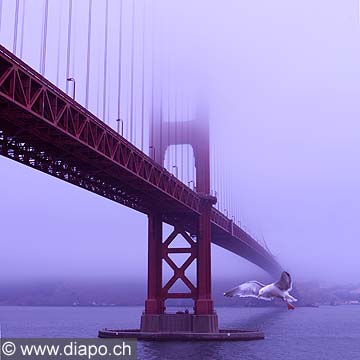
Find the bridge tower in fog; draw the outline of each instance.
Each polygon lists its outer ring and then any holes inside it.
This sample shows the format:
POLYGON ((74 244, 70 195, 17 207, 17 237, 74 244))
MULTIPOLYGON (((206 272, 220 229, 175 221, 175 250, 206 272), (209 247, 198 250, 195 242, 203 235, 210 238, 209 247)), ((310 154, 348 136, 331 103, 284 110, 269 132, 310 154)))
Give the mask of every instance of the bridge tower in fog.
POLYGON ((164 167, 166 150, 173 145, 191 145, 194 154, 196 173, 196 191, 201 198, 200 214, 196 218, 196 224, 190 235, 186 230, 188 228, 186 216, 180 212, 176 217, 177 221, 173 226, 173 230, 165 240, 162 231, 164 218, 160 208, 155 203, 153 212, 148 215, 149 222, 148 233, 148 293, 141 325, 143 331, 175 331, 218 332, 218 325, 217 316, 214 310, 211 292, 211 213, 212 207, 216 202, 216 198, 210 195, 210 159, 209 136, 209 124, 207 112, 199 110, 194 120, 182 122, 163 122, 160 111, 153 119, 152 131, 150 135, 150 152, 153 159, 164 167), (179 316, 179 314, 165 314, 165 300, 174 299, 194 299, 194 314, 179 316), (164 262, 173 270, 173 275, 167 282, 163 284, 162 273, 164 262), (196 265, 196 279, 195 285, 186 274, 186 271, 194 261, 196 265), (170 254, 187 254, 188 256, 180 267, 171 259, 170 254), (173 285, 180 280, 188 288, 188 292, 172 292, 173 285), (179 235, 187 247, 172 247, 171 244, 179 235))

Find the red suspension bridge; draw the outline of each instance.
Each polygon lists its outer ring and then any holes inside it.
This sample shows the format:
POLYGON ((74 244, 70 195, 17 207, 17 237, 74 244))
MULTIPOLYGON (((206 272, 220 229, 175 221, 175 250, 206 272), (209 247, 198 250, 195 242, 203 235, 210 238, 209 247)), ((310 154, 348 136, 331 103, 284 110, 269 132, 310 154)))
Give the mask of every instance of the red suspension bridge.
MULTIPOLYGON (((62 18, 57 20, 59 29, 67 22, 67 34, 64 46, 59 31, 54 33, 58 42, 55 48, 55 71, 49 71, 51 81, 46 78, 47 66, 51 67, 49 48, 51 41, 48 34, 51 11, 55 12, 47 0, 43 1, 42 23, 40 42, 40 59, 38 71, 21 59, 27 59, 24 52, 26 19, 34 16, 30 8, 25 8, 25 2, 17 0, 13 9, 6 9, 0 0, 1 11, 14 11, 12 52, 0 45, 0 154, 6 157, 134 209, 148 216, 148 292, 141 326, 143 332, 189 331, 196 333, 218 333, 218 327, 211 294, 211 242, 248 260, 276 277, 282 269, 265 245, 256 240, 238 225, 235 216, 230 217, 228 210, 222 212, 211 181, 210 130, 206 109, 199 107, 193 115, 181 109, 179 101, 175 99, 174 109, 166 108, 165 94, 168 89, 155 87, 162 68, 156 66, 155 40, 151 45, 152 63, 149 70, 146 61, 148 20, 145 3, 133 1, 129 9, 118 1, 119 30, 116 34, 118 49, 118 67, 115 77, 107 57, 114 49, 109 49, 110 7, 115 5, 107 0, 105 4, 104 23, 97 26, 104 26, 103 61, 96 65, 103 69, 103 85, 102 112, 99 116, 99 84, 95 96, 91 91, 92 34, 97 31, 92 27, 94 9, 92 0, 84 2, 88 11, 88 28, 84 61, 78 68, 85 69, 82 101, 76 101, 81 77, 74 69, 77 59, 72 46, 74 39, 74 4, 69 0, 66 11, 60 9, 62 18), (171 318, 166 312, 165 301, 172 298, 188 298, 194 300, 194 313, 191 320, 171 318), (165 262, 172 270, 173 274, 167 282, 163 282, 163 266, 165 262), (185 271, 196 262, 196 281, 191 281, 185 271), (172 259, 172 254, 185 254, 187 258, 180 267, 172 259), (174 284, 181 280, 189 291, 183 292, 173 291, 174 284), (109 78, 118 82, 116 94, 109 94, 109 78), (164 239, 163 222, 172 225, 173 231, 164 239), (184 246, 174 247, 173 240, 179 236, 183 238, 184 246), (114 99, 118 109, 113 109, 117 122, 110 121, 114 99), (137 21, 140 27, 140 47, 135 34, 137 21), (60 51, 66 48, 66 63, 62 64, 60 51), (145 82, 147 68, 151 74, 151 85, 145 82), (128 40, 124 34, 126 25, 131 29, 128 40), (125 11, 131 14, 131 20, 123 20, 125 11), (130 62, 125 66, 125 54, 130 53, 130 62), (60 81, 62 71, 67 81, 60 81), (143 19, 139 20, 139 5, 143 19), (174 166, 170 158, 178 160, 174 166), (144 150, 147 144, 149 156, 144 150), (145 106, 150 102, 150 110, 145 106), (187 170, 181 162, 186 162, 187 170), (189 181, 192 172, 194 177, 189 181)), ((3 12, 0 17, 4 26, 3 12)))

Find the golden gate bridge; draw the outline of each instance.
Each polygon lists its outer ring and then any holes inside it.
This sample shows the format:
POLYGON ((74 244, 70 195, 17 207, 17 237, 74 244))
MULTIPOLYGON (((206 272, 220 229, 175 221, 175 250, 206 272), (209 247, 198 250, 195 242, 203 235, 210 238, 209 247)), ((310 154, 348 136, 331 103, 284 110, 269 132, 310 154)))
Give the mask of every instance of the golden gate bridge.
MULTIPOLYGON (((229 336, 233 339, 261 336, 257 333, 225 333, 220 331, 211 293, 211 242, 248 260, 274 276, 280 273, 281 267, 264 242, 259 242, 241 227, 240 212, 230 201, 231 194, 219 165, 218 151, 211 143, 216 137, 211 132, 208 108, 189 79, 182 79, 165 50, 176 52, 176 39, 166 42, 155 20, 156 6, 143 0, 133 1, 45 1, 0 1, 0 154, 8 158, 100 195, 144 214, 148 217, 148 292, 141 324, 141 334, 155 334, 155 338, 171 334, 201 334, 200 339, 229 336), (173 298, 194 300, 194 313, 170 314, 166 312, 166 301, 173 298), (192 264, 196 264, 196 281, 191 281, 186 271, 192 264), (169 281, 163 280, 164 263, 173 271, 169 281), (163 235, 163 222, 171 225, 173 230, 168 237, 163 235), (182 253, 186 259, 180 267, 172 257, 182 253), (180 280, 188 290, 180 293, 174 285, 180 280), (180 236, 184 245, 174 247, 174 240, 180 236)), ((121 331, 101 331, 100 336, 113 336, 124 335, 121 331)))

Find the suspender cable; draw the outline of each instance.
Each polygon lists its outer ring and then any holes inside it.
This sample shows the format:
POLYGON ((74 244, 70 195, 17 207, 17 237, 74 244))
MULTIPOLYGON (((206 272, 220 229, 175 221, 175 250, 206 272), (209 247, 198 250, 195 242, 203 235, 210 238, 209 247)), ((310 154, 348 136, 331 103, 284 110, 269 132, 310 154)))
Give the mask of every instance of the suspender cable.
POLYGON ((212 154, 212 174, 213 184, 212 182, 213 195, 216 196, 215 192, 216 190, 216 147, 215 136, 214 132, 213 127, 211 127, 212 131, 212 139, 211 137, 213 153, 212 154))
MULTIPOLYGON (((76 59, 77 51, 77 40, 78 42, 77 35, 76 27, 77 21, 76 23, 77 10, 76 6, 74 6, 73 11, 73 19, 75 19, 75 21, 72 33, 73 38, 72 39, 72 43, 71 62, 71 72, 73 78, 76 75, 75 72, 76 59)), ((73 98, 75 98, 74 95, 73 98)))
POLYGON ((104 50, 104 59, 103 88, 103 121, 106 122, 106 116, 105 118, 106 112, 106 106, 107 86, 107 60, 108 40, 108 8, 109 2, 110 1, 106 0, 106 4, 105 25, 105 29, 104 50))
POLYGON ((155 145, 156 146, 155 150, 157 155, 157 161, 163 165, 162 151, 161 151, 163 143, 163 125, 162 127, 163 121, 163 83, 161 77, 157 88, 158 90, 157 94, 159 98, 159 100, 155 102, 157 103, 156 110, 157 110, 155 114, 158 118, 156 118, 156 123, 153 125, 156 126, 155 132, 156 130, 156 136, 155 140, 159 140, 158 141, 155 145))
POLYGON ((58 41, 57 58, 57 66, 56 83, 57 87, 59 87, 59 83, 60 67, 60 56, 61 40, 61 36, 62 30, 61 32, 62 25, 63 11, 63 7, 61 3, 62 2, 58 2, 59 8, 59 15, 58 32, 58 36, 57 43, 58 41))
POLYGON ((152 50, 151 55, 152 59, 151 68, 151 85, 152 83, 151 90, 151 109, 150 130, 150 143, 151 149, 149 146, 149 154, 151 158, 155 159, 155 153, 156 149, 154 147, 154 126, 155 104, 155 93, 154 95, 155 89, 155 40, 154 42, 155 36, 155 32, 154 28, 155 24, 154 19, 154 8, 153 6, 152 15, 152 21, 151 25, 152 29, 152 37, 151 42, 152 50))
MULTIPOLYGON (((217 183, 217 155, 216 157, 217 149, 217 145, 215 141, 213 141, 214 145, 214 163, 213 167, 214 179, 214 186, 213 184, 214 192, 214 196, 217 196, 217 192, 218 188, 217 183)), ((217 203, 216 202, 215 207, 217 207, 217 203)))
POLYGON ((21 18, 21 31, 20 48, 20 56, 21 60, 23 56, 23 51, 24 37, 24 33, 25 15, 25 7, 26 1, 24 0, 22 1, 21 18))
MULTIPOLYGON (((223 177, 222 180, 222 187, 223 199, 222 203, 224 213, 225 212, 225 208, 227 212, 228 211, 227 208, 226 196, 227 192, 226 183, 226 175, 225 173, 226 169, 224 163, 222 163, 222 170, 221 172, 223 177)), ((222 150, 222 155, 221 157, 224 162, 224 153, 222 150)))
MULTIPOLYGON (((178 160, 178 155, 177 157, 178 151, 177 139, 178 133, 177 129, 178 115, 178 97, 177 90, 175 87, 174 102, 174 117, 175 123, 174 130, 175 146, 174 150, 175 154, 175 164, 177 170, 178 160)), ((177 178, 178 177, 178 173, 176 173, 177 178)))
POLYGON ((131 74, 130 95, 130 141, 133 142, 133 127, 134 107, 134 38, 135 28, 134 30, 135 22, 135 1, 133 0, 132 3, 132 23, 131 44, 131 74))
MULTIPOLYGON (((164 38, 166 49, 168 49, 167 54, 167 121, 168 125, 167 130, 167 138, 168 144, 170 144, 171 136, 171 125, 170 127, 171 121, 171 88, 171 84, 170 77, 171 79, 170 57, 170 41, 169 34, 168 36, 164 38)), ((173 152, 171 147, 169 147, 168 156, 168 165, 167 167, 169 171, 172 171, 173 159, 173 152)), ((167 25, 165 22, 165 26, 167 25)))
POLYGON ((119 19, 120 17, 119 32, 118 55, 119 60, 118 81, 118 109, 117 116, 119 122, 121 118, 121 89, 122 69, 122 11, 123 13, 122 6, 122 0, 120 0, 120 12, 119 19))
POLYGON ((0 29, 1 31, 1 27, 2 13, 2 6, 3 8, 2 4, 2 0, 0 0, 0 29))
MULTIPOLYGON (((110 124, 110 119, 109 121, 110 115, 110 101, 111 100, 107 101, 106 108, 107 106, 107 123, 110 124)), ((108 96, 110 100, 111 97, 111 87, 109 90, 109 94, 108 96)))
MULTIPOLYGON (((181 126, 180 130, 182 139, 183 139, 183 135, 184 125, 183 127, 184 121, 184 103, 183 90, 181 86, 181 125, 181 126)), ((181 181, 185 182, 184 181, 184 145, 182 142, 181 147, 181 181)))
MULTIPOLYGON (((229 203, 229 219, 233 214, 233 201, 230 195, 231 193, 232 195, 232 188, 230 180, 230 178, 229 177, 228 184, 228 195, 229 201, 228 199, 229 203)), ((228 169, 228 176, 230 176, 229 166, 228 169)))
MULTIPOLYGON (((176 173, 176 177, 178 177, 178 146, 177 141, 178 133, 177 128, 178 124, 178 95, 177 78, 175 78, 174 73, 172 75, 174 95, 174 135, 174 140, 175 144, 174 149, 174 160, 176 173)), ((175 49, 173 46, 173 51, 170 55, 169 63, 170 69, 171 70, 173 70, 174 66, 174 62, 170 61, 172 60, 172 56, 170 56, 175 54, 175 49)), ((176 44, 176 40, 175 35, 176 34, 172 33, 173 37, 172 42, 172 44, 176 44)))
POLYGON ((88 108, 89 98, 89 85, 90 69, 90 65, 91 45, 91 30, 92 10, 92 0, 89 0, 88 17, 88 33, 87 52, 87 61, 86 80, 86 89, 85 104, 85 108, 88 108))
MULTIPOLYGON (((187 181, 189 185, 190 179, 190 150, 188 145, 187 148, 187 181)), ((189 132, 190 114, 190 107, 188 102, 187 104, 187 121, 188 125, 186 128, 186 133, 187 131, 186 138, 189 139, 190 132, 189 132)), ((193 178, 192 180, 194 180, 193 178)))
POLYGON ((231 207, 229 193, 229 187, 228 170, 228 166, 226 166, 225 174, 226 178, 226 205, 227 203, 226 207, 228 211, 227 213, 227 217, 230 218, 231 216, 231 207))
POLYGON ((42 50, 41 54, 40 67, 40 72, 43 76, 45 72, 46 53, 47 41, 47 34, 48 14, 48 0, 45 0, 44 13, 43 20, 43 24, 42 43, 41 50, 42 50))
POLYGON ((18 20, 19 4, 19 0, 16 0, 15 12, 14 29, 13 46, 13 53, 16 54, 17 42, 17 38, 18 24, 18 20))
MULTIPOLYGON (((70 65, 71 45, 71 40, 72 20, 72 0, 69 0, 68 20, 68 30, 67 49, 67 60, 66 77, 67 79, 70 78, 70 65)), ((66 81, 66 92, 68 95, 69 87, 69 81, 66 81)))
MULTIPOLYGON (((225 208, 225 200, 224 181, 224 165, 222 160, 221 162, 222 154, 223 156, 223 151, 221 150, 219 151, 220 169, 220 186, 221 198, 220 209, 222 212, 225 208)), ((222 149, 221 147, 218 149, 222 149)))
POLYGON ((142 49, 142 106, 141 127, 141 149, 143 152, 144 146, 144 132, 145 112, 145 35, 146 15, 146 1, 144 1, 143 14, 143 20, 142 49))
POLYGON ((227 168, 228 167, 224 166, 224 201, 225 205, 224 205, 226 210, 226 214, 225 214, 228 218, 229 213, 228 202, 228 187, 227 168))
POLYGON ((212 137, 212 132, 210 127, 209 136, 209 149, 210 157, 209 161, 210 167, 209 171, 210 175, 210 193, 211 195, 214 188, 214 177, 213 179, 214 174, 213 170, 214 166, 213 167, 214 157, 214 153, 212 137))
POLYGON ((192 174, 194 186, 194 190, 196 191, 197 182, 196 181, 196 174, 195 169, 196 171, 195 160, 195 153, 193 153, 193 161, 192 174))
POLYGON ((228 189, 228 174, 227 172, 228 168, 225 163, 224 166, 224 177, 225 177, 224 181, 225 191, 225 206, 227 211, 226 214, 227 218, 229 215, 229 210, 230 212, 229 206, 228 189))
MULTIPOLYGON (((216 158, 215 156, 216 162, 216 191, 219 192, 220 188, 220 183, 219 178, 220 174, 219 163, 219 152, 218 145, 216 142, 216 158)), ((218 210, 219 208, 219 198, 216 204, 217 208, 218 210)), ((218 195, 217 196, 218 198, 218 195)))
MULTIPOLYGON (((232 192, 232 188, 230 180, 230 169, 228 166, 228 194, 229 210, 230 214, 233 215, 233 201, 231 196, 232 192)), ((230 215, 229 216, 230 218, 230 215)))
POLYGON ((96 96, 97 100, 96 107, 96 113, 99 118, 100 104, 100 81, 101 67, 101 63, 102 62, 98 61, 97 72, 97 92, 96 96))
MULTIPOLYGON (((170 115, 171 111, 170 102, 170 62, 168 62, 167 90, 167 125, 168 123, 167 130, 167 139, 169 145, 170 143, 170 139, 171 135, 170 130, 170 115)), ((169 147, 168 155, 167 160, 167 168, 170 172, 172 169, 170 169, 172 163, 171 152, 171 147, 169 147)))
MULTIPOLYGON (((219 144, 217 144, 217 180, 217 188, 219 192, 221 198, 221 176, 220 159, 220 155, 219 144)), ((220 210, 220 202, 219 200, 217 204, 218 206, 218 210, 220 210)))
POLYGON ((229 166, 227 166, 226 169, 226 176, 227 182, 226 180, 227 188, 227 202, 228 216, 230 219, 231 215, 231 209, 230 192, 230 186, 229 175, 230 177, 229 170, 229 166))

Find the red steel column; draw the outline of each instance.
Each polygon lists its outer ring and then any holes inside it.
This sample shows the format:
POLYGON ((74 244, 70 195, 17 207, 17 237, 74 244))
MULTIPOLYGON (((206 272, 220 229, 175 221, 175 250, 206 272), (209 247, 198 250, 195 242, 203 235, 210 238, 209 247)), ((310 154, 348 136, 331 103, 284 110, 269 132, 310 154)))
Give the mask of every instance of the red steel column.
MULTIPOLYGON (((210 195, 210 150, 209 125, 207 113, 207 109, 199 109, 196 120, 174 123, 161 121, 161 113, 159 111, 153 121, 151 141, 151 155, 154 160, 164 165, 165 152, 168 146, 182 144, 190 144, 194 152, 196 172, 196 192, 203 197, 201 213, 199 218, 197 240, 198 251, 197 254, 197 295, 195 299, 195 311, 196 315, 207 315, 214 314, 214 308, 211 296, 211 211, 212 205, 216 203, 216 198, 210 195), (176 132, 178 137, 173 136, 176 132), (179 129, 175 130, 178 125, 179 129)), ((156 273, 161 267, 161 258, 157 259, 156 256, 160 256, 160 249, 157 254, 155 248, 150 254, 150 242, 149 244, 149 274, 156 273), (157 270, 155 263, 159 264, 157 270)), ((162 299, 152 288, 152 292, 147 301, 149 304, 149 311, 155 311, 158 307, 163 306, 163 299, 161 305, 159 301, 150 299, 162 299)), ((149 275, 149 287, 157 285, 150 285, 151 280, 156 281, 149 275)), ((159 282, 161 285, 161 278, 159 282)))
POLYGON ((148 223, 148 296, 145 302, 145 314, 162 314, 164 311, 164 302, 162 298, 162 222, 162 218, 160 214, 151 214, 148 218, 149 222, 148 223))
POLYGON ((204 315, 213 314, 214 308, 211 293, 211 218, 210 218, 213 201, 212 197, 204 198, 203 203, 202 213, 199 219, 199 225, 197 242, 198 246, 197 269, 197 279, 198 295, 195 301, 195 313, 198 315, 204 315))
POLYGON ((201 214, 199 218, 198 232, 197 245, 198 243, 197 273, 198 295, 195 301, 195 313, 198 315, 207 315, 215 313, 211 293, 211 213, 212 205, 216 203, 216 199, 210 195, 210 173, 209 124, 206 117, 198 117, 203 120, 198 120, 195 127, 197 135, 197 141, 194 145, 196 173, 196 183, 197 191, 202 197, 201 214))

